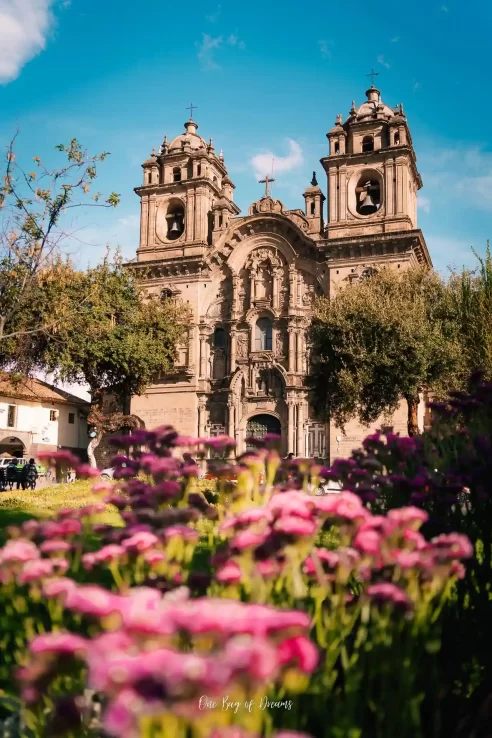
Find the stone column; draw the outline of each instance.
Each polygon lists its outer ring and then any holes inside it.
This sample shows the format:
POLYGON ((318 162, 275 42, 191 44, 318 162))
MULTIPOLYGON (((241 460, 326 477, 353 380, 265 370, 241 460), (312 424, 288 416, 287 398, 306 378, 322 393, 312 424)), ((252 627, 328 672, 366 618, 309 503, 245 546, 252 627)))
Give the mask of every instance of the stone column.
POLYGON ((149 209, 149 196, 143 196, 141 202, 141 214, 140 237, 140 248, 147 246, 148 242, 148 235, 149 225, 148 221, 149 209))
POLYGON ((296 292, 296 276, 295 265, 291 264, 289 267, 289 308, 293 308, 295 306, 297 297, 296 292))
POLYGON ((272 299, 273 309, 278 311, 279 307, 280 278, 281 272, 278 268, 274 268, 273 271, 272 299))
POLYGON ((288 366, 288 371, 291 373, 295 371, 295 344, 294 346, 295 338, 295 328, 288 326, 289 345, 288 366))
POLYGON ((303 407, 303 403, 301 402, 297 404, 297 448, 296 452, 298 456, 305 457, 305 447, 303 431, 304 418, 303 407))
POLYGON ((198 402, 198 435, 200 438, 204 438, 206 433, 205 429, 206 425, 206 415, 205 400, 201 398, 198 402))
POLYGON ((201 333, 200 336, 200 357, 199 378, 206 378, 207 349, 207 343, 206 345, 207 337, 205 334, 201 333))
POLYGON ((230 337, 230 375, 235 371, 236 367, 237 340, 237 333, 235 328, 231 328, 230 337))
POLYGON ((235 416, 234 400, 234 396, 228 396, 228 434, 231 438, 235 439, 235 421, 234 414, 235 416))
POLYGON ((296 344, 297 342, 296 351, 297 356, 296 363, 296 372, 301 374, 302 370, 302 350, 303 352, 302 346, 303 342, 302 338, 303 338, 302 334, 303 332, 301 328, 296 331, 296 344))
POLYGON ((287 399, 288 415, 288 444, 287 453, 294 453, 293 442, 294 444, 294 402, 291 398, 287 399))
POLYGON ((233 273, 232 278, 232 316, 234 319, 239 311, 239 303, 238 305, 239 299, 239 275, 233 273))
POLYGON ((149 247, 155 245, 155 232, 156 210, 156 195, 150 195, 149 200, 148 230, 148 235, 147 244, 149 247))

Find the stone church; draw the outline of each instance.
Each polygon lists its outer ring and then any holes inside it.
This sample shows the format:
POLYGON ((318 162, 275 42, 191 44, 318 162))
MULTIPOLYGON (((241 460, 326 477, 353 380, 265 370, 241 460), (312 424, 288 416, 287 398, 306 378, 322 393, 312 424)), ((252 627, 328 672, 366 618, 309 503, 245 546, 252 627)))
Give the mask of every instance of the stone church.
MULTIPOLYGON (((234 184, 229 178, 223 153, 199 135, 197 123, 190 117, 183 132, 170 142, 166 136, 157 153, 143 163, 143 184, 135 189, 141 201, 140 244, 132 268, 140 271, 149 292, 187 304, 194 316, 180 348, 175 374, 160 377, 144 396, 132 398, 131 410, 150 428, 172 423, 183 434, 203 437, 226 433, 236 439, 239 453, 246 449, 246 438, 271 432, 282 435, 282 452, 328 460, 349 454, 370 431, 353 421, 342 431, 329 423, 319 423, 309 405, 304 379, 309 366, 309 346, 305 337, 313 303, 319 295, 331 295, 335 286, 362 279, 385 264, 400 270, 414 264, 432 265, 423 235, 417 227, 417 192, 422 186, 407 120, 401 104, 392 109, 382 101, 380 91, 372 84, 362 105, 353 104, 345 121, 340 114, 328 134, 327 155, 320 160, 327 179, 326 197, 315 174, 303 194, 304 207, 288 210, 270 191, 271 178, 263 178, 264 194, 243 216, 234 201, 234 184)), ((395 430, 406 434, 407 407, 402 406, 392 419, 395 430)))

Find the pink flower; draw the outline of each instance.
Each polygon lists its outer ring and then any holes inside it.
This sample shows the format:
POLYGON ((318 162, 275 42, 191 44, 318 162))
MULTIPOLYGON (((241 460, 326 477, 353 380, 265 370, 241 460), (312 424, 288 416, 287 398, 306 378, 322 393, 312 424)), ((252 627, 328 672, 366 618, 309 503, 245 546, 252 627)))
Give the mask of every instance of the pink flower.
POLYGON ((450 568, 450 573, 458 579, 463 579, 466 573, 465 567, 464 567, 462 563, 457 561, 453 561, 450 568))
POLYGON ((426 549, 429 545, 426 540, 421 533, 412 529, 406 529, 403 534, 404 541, 410 543, 412 548, 420 551, 426 549))
POLYGON ((71 579, 62 577, 56 579, 50 580, 43 583, 43 595, 49 599, 67 595, 71 591, 75 590, 77 586, 75 582, 71 579))
POLYGON ((166 560, 166 555, 162 552, 153 550, 149 550, 144 553, 144 560, 150 565, 156 564, 166 560))
POLYGON ((241 578, 241 570, 239 566, 233 561, 229 561, 217 572, 216 579, 221 582, 226 583, 238 582, 241 578))
POLYGON ((263 561, 258 561, 256 565, 258 571, 263 577, 267 578, 277 575, 279 567, 275 563, 270 560, 265 560, 263 561))
POLYGON ((217 450, 225 450, 229 448, 234 448, 236 445, 236 441, 227 435, 220 435, 205 440, 204 443, 206 447, 213 448, 217 450))
POLYGON ((317 528, 316 524, 310 520, 305 520, 300 517, 290 516, 292 517, 282 517, 274 523, 275 530, 291 535, 302 536, 311 536, 316 532, 317 528))
POLYGON ((92 487, 92 490, 97 493, 98 492, 109 492, 113 490, 114 486, 112 483, 104 481, 103 481, 95 483, 92 487))
POLYGON ((380 553, 382 538, 375 530, 359 530, 354 539, 354 546, 366 554, 376 555, 380 553))
POLYGON ((118 611, 122 598, 94 585, 89 585, 85 586, 76 586, 75 589, 69 589, 66 593, 65 606, 69 609, 74 610, 80 613, 97 617, 103 617, 118 611))
POLYGON ((450 558, 471 558, 474 554, 473 546, 470 541, 466 536, 456 533, 450 533, 441 535, 432 539, 431 542, 438 553, 450 558))
POLYGON ((168 539, 176 535, 186 541, 199 541, 199 536, 198 532, 184 525, 175 525, 165 529, 164 534, 165 538, 168 539))
POLYGON ((80 478, 86 478, 97 477, 101 474, 100 470, 92 467, 88 464, 82 464, 78 463, 75 467, 77 474, 80 478))
POLYGON ((87 553, 82 556, 82 564, 85 569, 88 570, 92 569, 95 566, 96 562, 96 557, 94 553, 87 553))
POLYGON ((401 526, 412 526, 418 528, 424 522, 428 521, 428 515, 424 510, 410 506, 399 509, 393 509, 388 512, 388 518, 401 526))
POLYGON ((51 540, 42 542, 39 547, 41 552, 46 554, 57 553, 65 552, 71 550, 71 544, 64 540, 56 539, 51 540))
POLYGON ((86 506, 80 509, 79 513, 80 517, 90 517, 97 514, 102 513, 106 511, 106 506, 102 503, 94 503, 96 504, 86 506))
POLYGON ((411 604, 407 595, 395 585, 391 583, 380 583, 368 587, 367 592, 368 596, 377 602, 384 603, 391 603, 397 605, 403 605, 407 606, 411 604))
MULTIPOLYGON (((82 530, 82 526, 79 520, 68 518, 57 521, 49 521, 43 524, 42 527, 43 535, 47 538, 61 538, 79 534, 82 530)), ((71 514, 75 513, 72 509, 71 514)))
POLYGON ((129 707, 132 701, 138 701, 137 696, 133 691, 128 689, 122 691, 118 696, 117 700, 110 702, 104 713, 103 722, 104 733, 119 738, 132 738, 139 735, 136 716, 129 707))
POLYGON ((53 560, 47 559, 38 559, 29 561, 24 564, 21 572, 19 575, 19 583, 24 584, 38 580, 44 577, 51 576, 54 569, 53 560))
POLYGON ((37 547, 30 541, 20 539, 8 541, 2 549, 0 549, 0 564, 19 562, 25 562, 40 558, 40 553, 37 547))
POLYGON ((315 498, 303 492, 292 490, 290 491, 277 493, 273 495, 268 504, 268 508, 273 512, 281 512, 288 507, 292 510, 298 506, 299 511, 302 508, 314 509, 315 505, 315 498))
POLYGON ((124 547, 119 545, 114 544, 110 544, 102 548, 94 554, 94 558, 97 563, 105 563, 119 558, 126 555, 126 551, 124 547))
POLYGON ((403 569, 410 569, 416 566, 420 563, 420 554, 416 551, 400 550, 396 550, 391 552, 391 556, 395 563, 403 569))
POLYGON ((278 663, 276 650, 270 642, 264 637, 255 637, 239 635, 228 641, 225 648, 225 657, 226 661, 234 671, 246 671, 254 680, 263 681, 270 679, 274 676, 278 668, 278 663))
POLYGON ((284 640, 278 647, 277 652, 279 660, 282 665, 296 663, 304 673, 311 673, 315 668, 318 662, 318 653, 314 644, 305 636, 297 636, 284 640))
POLYGON ((30 644, 30 651, 35 654, 48 652, 62 654, 74 654, 78 652, 86 652, 89 642, 85 639, 71 633, 55 632, 57 633, 49 633, 35 637, 30 644))
POLYGON ((139 552, 144 552, 159 543, 159 539, 152 533, 144 531, 137 533, 122 542, 122 546, 126 549, 131 550, 133 549, 139 552))
POLYGON ((261 545, 267 539, 271 529, 267 529, 259 533, 257 533, 250 530, 244 530, 237 534, 231 542, 231 546, 240 550, 248 548, 255 548, 261 545))

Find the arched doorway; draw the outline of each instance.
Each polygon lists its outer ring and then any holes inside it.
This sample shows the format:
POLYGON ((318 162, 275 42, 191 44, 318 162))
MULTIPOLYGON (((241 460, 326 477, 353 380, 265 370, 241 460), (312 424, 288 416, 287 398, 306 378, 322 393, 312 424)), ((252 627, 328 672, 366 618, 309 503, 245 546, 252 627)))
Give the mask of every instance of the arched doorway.
MULTIPOLYGON (((262 439, 266 434, 272 434, 281 435, 281 425, 279 420, 275 416, 267 414, 258 414, 250 418, 247 423, 246 430, 246 438, 262 439)), ((247 450, 253 447, 248 444, 247 445, 247 450)))
POLYGON ((0 440, 0 457, 17 457, 22 458, 25 453, 25 446, 19 438, 15 437, 6 437, 0 440))

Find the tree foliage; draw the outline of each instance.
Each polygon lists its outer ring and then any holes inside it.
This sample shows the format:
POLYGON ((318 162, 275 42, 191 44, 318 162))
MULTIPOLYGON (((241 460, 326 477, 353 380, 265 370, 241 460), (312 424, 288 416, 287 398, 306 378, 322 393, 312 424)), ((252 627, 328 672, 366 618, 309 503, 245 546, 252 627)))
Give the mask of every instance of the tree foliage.
POLYGON ((312 346, 312 367, 307 381, 312 393, 313 404, 320 418, 332 418, 342 429, 350 418, 357 417, 364 425, 373 422, 382 414, 394 411, 403 397, 407 400, 409 410, 408 429, 410 436, 418 432, 416 415, 420 392, 425 388, 439 394, 451 385, 460 371, 461 360, 456 328, 455 309, 446 285, 435 273, 421 268, 413 268, 401 272, 385 267, 380 272, 353 285, 337 289, 333 298, 323 298, 317 303, 310 331, 312 346))
POLYGON ((479 370, 488 379, 492 379, 492 256, 489 243, 487 243, 485 256, 481 257, 474 251, 478 264, 476 269, 464 269, 460 272, 452 272, 449 282, 449 288, 454 311, 455 311, 463 361, 469 374, 479 370))
MULTIPOLYGON (((54 301, 49 314, 41 316, 37 308, 40 287, 39 280, 45 272, 62 268, 62 246, 69 235, 63 228, 63 216, 73 209, 83 207, 116 207, 120 196, 114 192, 104 199, 100 192, 90 195, 90 190, 97 175, 97 166, 108 157, 108 152, 90 156, 74 138, 67 145, 59 144, 56 148, 66 159, 64 165, 56 169, 48 169, 38 156, 33 157, 35 168, 29 174, 18 164, 15 149, 16 135, 7 148, 4 171, 0 183, 0 364, 11 365, 19 353, 16 348, 18 339, 39 332, 52 335, 61 323, 72 317, 62 299, 54 301)), ((29 355, 25 350, 22 354, 25 361, 29 355)), ((64 291, 60 285, 60 295, 64 291)))

